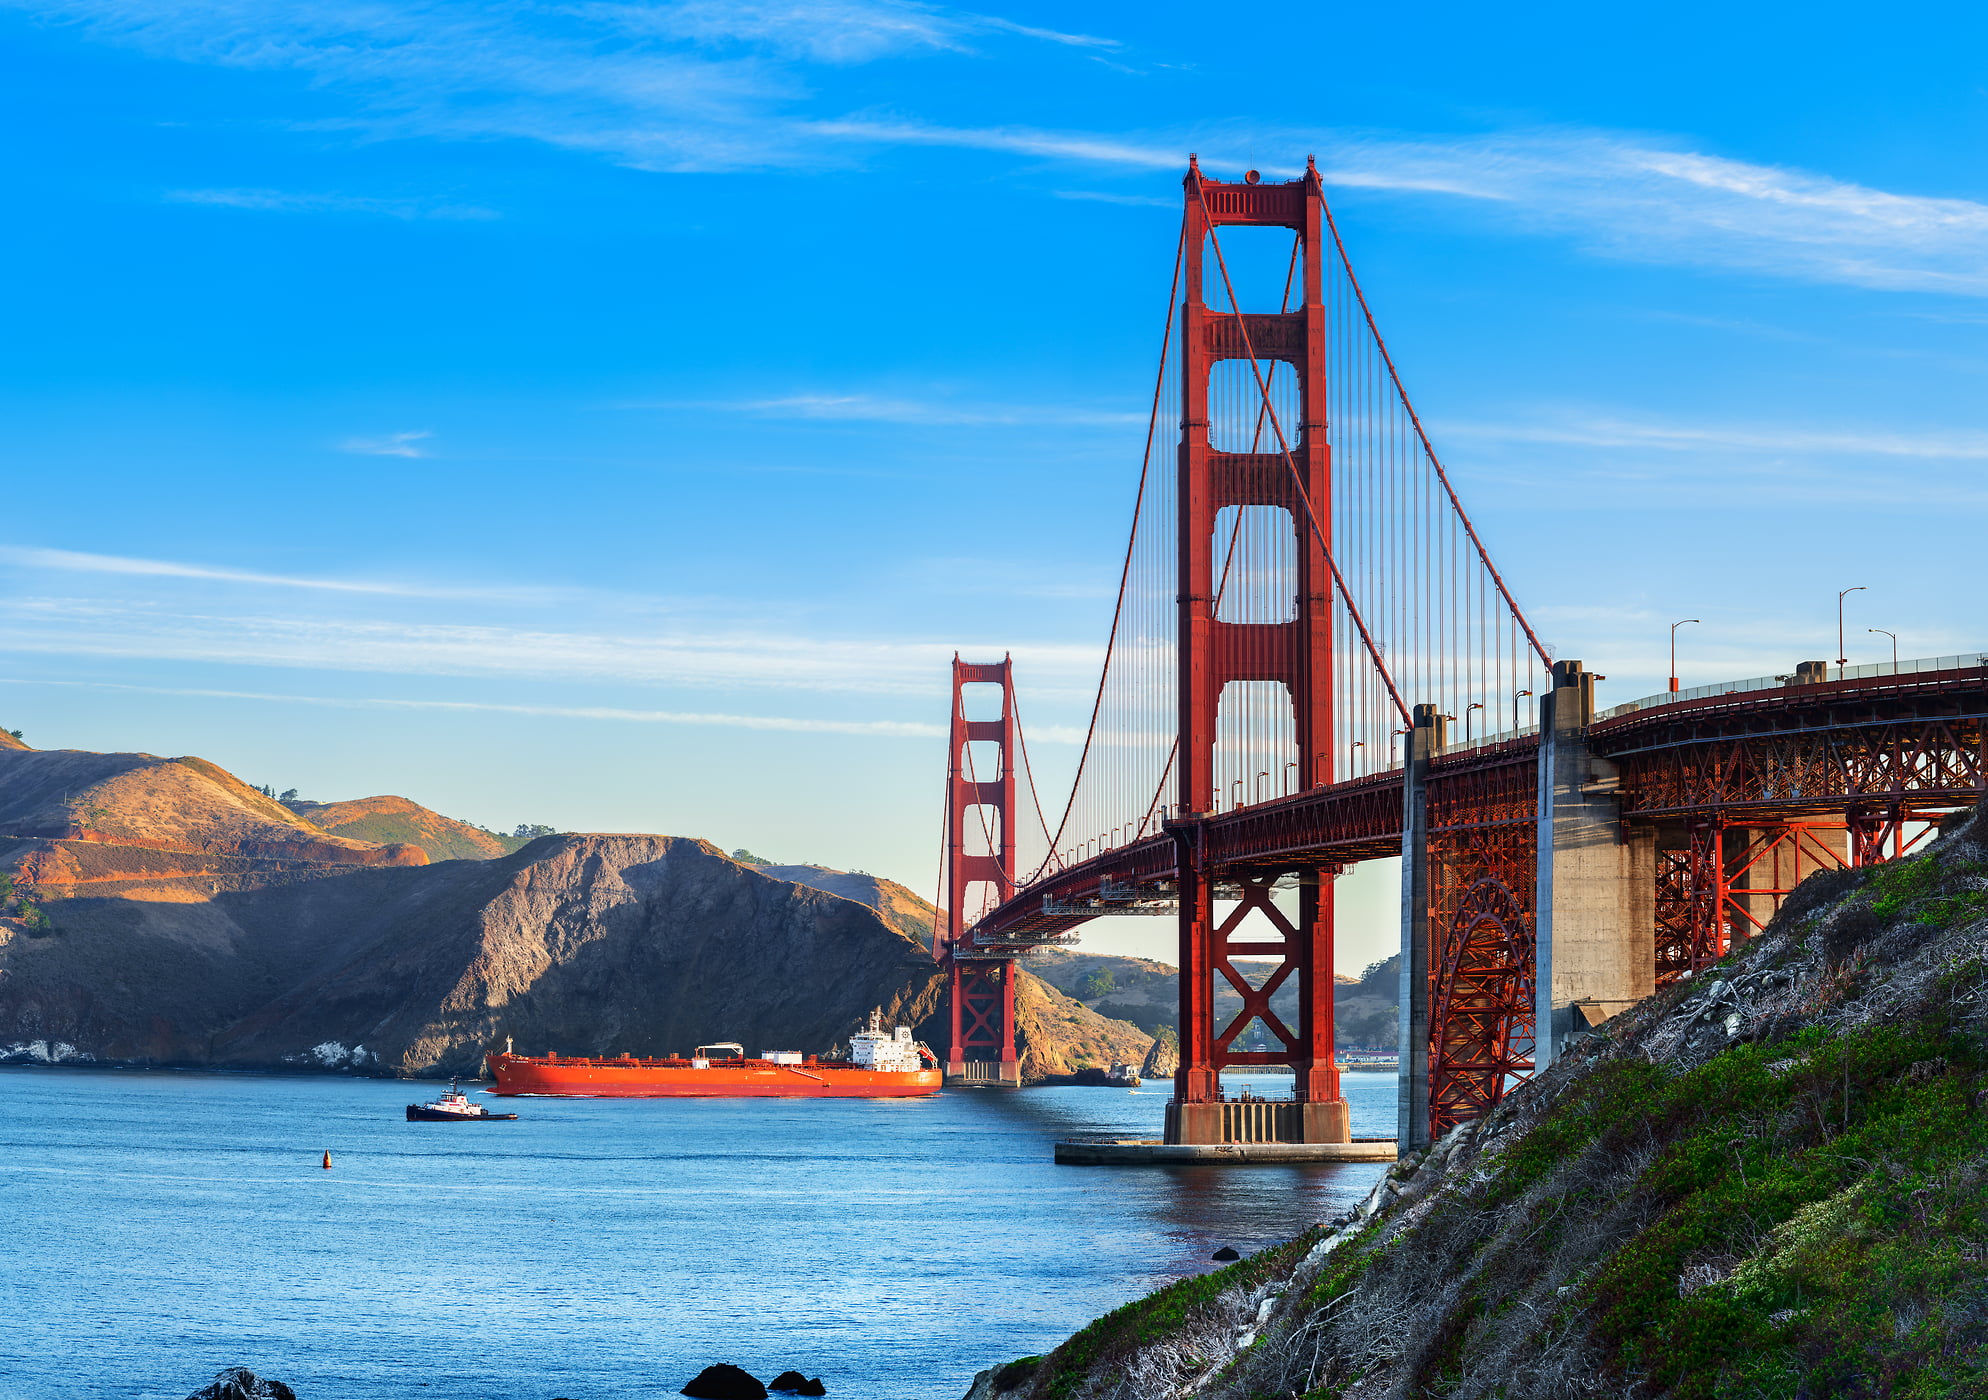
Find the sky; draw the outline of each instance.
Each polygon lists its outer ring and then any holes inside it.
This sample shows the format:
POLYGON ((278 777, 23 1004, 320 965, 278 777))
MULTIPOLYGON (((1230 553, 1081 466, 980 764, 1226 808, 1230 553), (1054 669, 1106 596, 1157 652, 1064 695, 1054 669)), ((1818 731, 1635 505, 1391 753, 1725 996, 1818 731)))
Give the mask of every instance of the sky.
MULTIPOLYGON (((1837 590, 1845 589, 1851 660, 1933 656, 1988 646, 1978 600, 1988 458, 1988 12, 1972 5, 1390 6, 1015 5, 984 11, 866 0, 777 3, 0 2, 0 116, 8 130, 0 389, 0 722, 37 746, 191 754, 322 801, 391 791, 483 825, 670 832, 936 887, 949 658, 1012 656, 1045 797, 1068 779, 1100 658, 1132 499, 1189 150, 1216 176, 1290 177, 1312 153, 1402 375, 1519 602, 1553 650, 1604 673, 1603 704, 1662 689, 1672 620, 1684 685, 1779 672, 1835 652, 1837 590)), ((1388 871, 1347 876, 1339 962, 1356 969, 1394 941, 1388 871)), ((1121 920, 1089 945, 1166 955, 1165 921, 1121 920)))

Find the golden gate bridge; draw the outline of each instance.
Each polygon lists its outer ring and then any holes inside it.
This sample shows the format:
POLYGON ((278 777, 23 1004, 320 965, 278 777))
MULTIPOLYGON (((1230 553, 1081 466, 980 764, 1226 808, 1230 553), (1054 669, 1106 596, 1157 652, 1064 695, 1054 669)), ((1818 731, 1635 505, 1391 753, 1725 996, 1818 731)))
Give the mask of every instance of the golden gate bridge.
POLYGON ((1805 661, 1788 674, 1670 692, 1600 712, 1592 672, 1544 647, 1496 566, 1412 405, 1347 255, 1314 165, 1291 182, 1215 181, 1192 158, 1145 443, 1104 664, 1071 792, 1052 822, 1028 764, 1011 663, 954 662, 946 810, 945 913, 932 952, 950 973, 949 1082, 1020 1084, 1014 1013, 1015 959, 1108 914, 1165 914, 1178 923, 1180 1065, 1166 1119, 1167 1143, 1349 1141, 1334 1055, 1333 880, 1357 861, 1402 857, 1399 1146, 1405 1151, 1485 1112, 1577 1032, 1718 958, 1763 923, 1806 873, 1897 858, 1947 813, 1980 799, 1988 766, 1988 658, 1979 654, 1859 667, 1805 661), (1219 1074, 1239 1066, 1284 1066, 1295 1076, 1289 1104, 1229 1103, 1219 1074), (1218 977, 1242 1007, 1218 1025, 1218 977), (999 699, 988 718, 969 717, 976 687, 999 699), (1294 1025, 1270 1003, 1295 984, 1294 1025))

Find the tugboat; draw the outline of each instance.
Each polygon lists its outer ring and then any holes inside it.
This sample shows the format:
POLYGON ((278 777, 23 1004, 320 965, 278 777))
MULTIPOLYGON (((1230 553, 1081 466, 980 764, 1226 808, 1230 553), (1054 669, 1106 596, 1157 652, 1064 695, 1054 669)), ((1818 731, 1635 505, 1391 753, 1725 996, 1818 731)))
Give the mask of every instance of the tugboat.
POLYGON ((516 1113, 492 1113, 480 1104, 473 1103, 459 1090, 457 1079, 452 1078, 449 1092, 429 1104, 409 1104, 406 1108, 406 1120, 410 1122, 423 1121, 494 1121, 517 1120, 516 1113))

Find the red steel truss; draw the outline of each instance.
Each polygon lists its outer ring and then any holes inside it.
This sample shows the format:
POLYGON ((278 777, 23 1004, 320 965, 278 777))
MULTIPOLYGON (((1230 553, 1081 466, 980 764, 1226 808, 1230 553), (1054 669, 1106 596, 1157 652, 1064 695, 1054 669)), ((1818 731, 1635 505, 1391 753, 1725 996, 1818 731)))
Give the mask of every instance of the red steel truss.
POLYGON ((1536 751, 1509 749, 1501 753, 1461 755, 1433 769, 1428 784, 1430 927, 1430 1117, 1433 1136, 1485 1113, 1501 1099, 1509 1083, 1532 1072, 1534 1031, 1534 901, 1537 795, 1536 751))

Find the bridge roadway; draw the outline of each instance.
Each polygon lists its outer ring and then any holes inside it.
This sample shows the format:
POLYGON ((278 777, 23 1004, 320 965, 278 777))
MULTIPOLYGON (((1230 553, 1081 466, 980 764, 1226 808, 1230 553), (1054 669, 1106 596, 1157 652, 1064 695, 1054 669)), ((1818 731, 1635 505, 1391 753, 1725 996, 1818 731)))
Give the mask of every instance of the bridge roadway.
POLYGON ((1811 870, 1896 857, 1925 829, 1916 825, 1982 798, 1988 757, 1988 655, 1858 668, 1833 681, 1822 663, 1804 663, 1794 680, 1768 678, 1656 697, 1595 714, 1591 676, 1576 662, 1559 662, 1541 714, 1550 738, 1544 781, 1538 730, 1464 745, 1444 745, 1443 718, 1422 706, 1401 767, 1221 813, 1168 822, 1165 831, 1040 875, 969 929, 970 956, 1009 956, 1066 938, 1097 914, 1165 911, 1186 858, 1220 887, 1404 856, 1403 1127, 1405 1143, 1481 1112, 1566 1036, 1724 952, 1730 941, 1765 923, 1782 896, 1811 870), (1549 1026, 1537 1056, 1532 1045, 1539 1025, 1549 1026))

